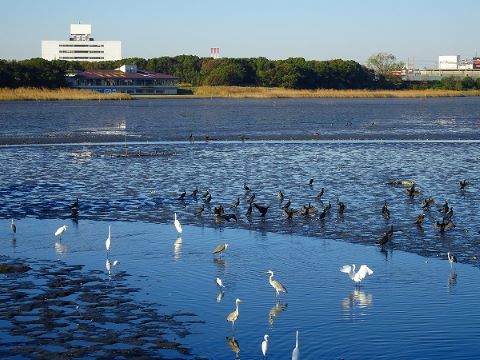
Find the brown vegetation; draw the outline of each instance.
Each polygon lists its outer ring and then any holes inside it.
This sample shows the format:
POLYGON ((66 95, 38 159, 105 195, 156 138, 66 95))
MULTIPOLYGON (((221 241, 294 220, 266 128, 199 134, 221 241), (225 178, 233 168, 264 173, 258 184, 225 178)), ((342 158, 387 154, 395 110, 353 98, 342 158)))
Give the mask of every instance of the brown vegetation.
POLYGON ((202 86, 193 88, 193 96, 204 97, 237 98, 388 98, 429 97, 452 97, 475 96, 480 96, 480 90, 465 90, 461 91, 455 90, 438 90, 434 89, 420 90, 341 90, 329 89, 307 90, 299 90, 280 88, 250 87, 222 86, 202 86))
POLYGON ((36 101, 49 100, 126 100, 131 99, 131 95, 119 93, 107 94, 103 94, 86 90, 63 88, 58 89, 36 88, 22 88, 13 89, 9 88, 0 88, 0 100, 32 100, 36 101))

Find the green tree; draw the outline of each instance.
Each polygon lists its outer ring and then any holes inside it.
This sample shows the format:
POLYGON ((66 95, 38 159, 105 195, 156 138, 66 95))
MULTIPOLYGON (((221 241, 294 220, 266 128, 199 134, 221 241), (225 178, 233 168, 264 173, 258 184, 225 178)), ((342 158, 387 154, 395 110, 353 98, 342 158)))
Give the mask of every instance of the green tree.
POLYGON ((373 55, 368 58, 367 63, 367 67, 373 70, 377 76, 390 77, 393 71, 399 71, 405 68, 405 63, 397 61, 396 57, 390 53, 383 52, 379 53, 373 55))

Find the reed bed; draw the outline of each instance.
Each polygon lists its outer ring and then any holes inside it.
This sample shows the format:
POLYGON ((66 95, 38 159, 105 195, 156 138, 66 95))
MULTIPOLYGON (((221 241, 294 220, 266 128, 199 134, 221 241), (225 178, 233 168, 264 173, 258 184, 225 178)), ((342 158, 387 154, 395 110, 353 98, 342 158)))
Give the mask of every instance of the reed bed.
POLYGON ((35 101, 68 100, 127 100, 132 99, 130 95, 121 93, 103 94, 86 90, 63 88, 58 89, 36 88, 18 88, 14 89, 8 88, 0 88, 0 100, 28 100, 35 101))
POLYGON ((452 97, 475 96, 480 96, 480 90, 468 90, 463 91, 451 90, 437 90, 433 89, 421 90, 341 90, 329 89, 307 90, 299 90, 280 88, 250 87, 222 86, 202 86, 193 88, 193 96, 202 97, 239 98, 403 98, 436 97, 452 97))

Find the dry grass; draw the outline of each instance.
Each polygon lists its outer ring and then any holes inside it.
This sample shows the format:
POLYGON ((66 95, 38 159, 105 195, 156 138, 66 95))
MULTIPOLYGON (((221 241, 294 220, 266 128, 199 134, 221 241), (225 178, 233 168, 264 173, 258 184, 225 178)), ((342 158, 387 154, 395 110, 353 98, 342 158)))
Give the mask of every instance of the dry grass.
POLYGON ((112 94, 102 94, 86 90, 63 88, 57 89, 35 88, 19 88, 15 89, 5 88, 0 88, 0 100, 31 100, 35 101, 48 100, 127 100, 132 98, 127 94, 116 93, 112 94))
POLYGON ((452 97, 475 96, 480 96, 480 90, 459 91, 453 90, 436 90, 432 89, 426 90, 338 90, 330 89, 308 90, 298 90, 279 88, 249 87, 221 86, 203 86, 194 88, 193 89, 194 96, 203 97, 238 98, 383 98, 436 97, 452 97))

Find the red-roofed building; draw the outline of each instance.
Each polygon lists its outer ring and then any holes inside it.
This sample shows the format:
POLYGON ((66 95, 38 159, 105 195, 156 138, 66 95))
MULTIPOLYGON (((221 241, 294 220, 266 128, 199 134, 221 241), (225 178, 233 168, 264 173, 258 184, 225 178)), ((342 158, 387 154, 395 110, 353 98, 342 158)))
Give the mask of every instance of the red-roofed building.
POLYGON ((137 69, 137 65, 124 65, 118 69, 112 70, 90 70, 78 72, 68 75, 67 80, 72 87, 96 91, 102 93, 113 93, 118 92, 123 93, 143 95, 155 95, 159 94, 168 95, 177 95, 177 84, 178 78, 166 74, 158 73, 151 73, 137 69))

